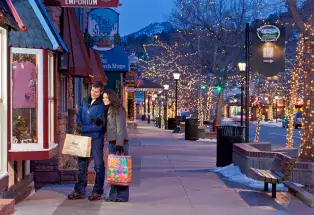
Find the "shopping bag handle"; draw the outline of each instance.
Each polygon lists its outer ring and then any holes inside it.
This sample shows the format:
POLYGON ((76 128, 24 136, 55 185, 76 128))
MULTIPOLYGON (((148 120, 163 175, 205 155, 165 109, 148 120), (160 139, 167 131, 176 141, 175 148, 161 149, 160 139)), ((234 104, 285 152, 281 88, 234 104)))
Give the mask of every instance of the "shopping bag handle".
POLYGON ((120 155, 117 151, 116 154, 117 155, 119 155, 124 156, 124 152, 121 152, 120 155))

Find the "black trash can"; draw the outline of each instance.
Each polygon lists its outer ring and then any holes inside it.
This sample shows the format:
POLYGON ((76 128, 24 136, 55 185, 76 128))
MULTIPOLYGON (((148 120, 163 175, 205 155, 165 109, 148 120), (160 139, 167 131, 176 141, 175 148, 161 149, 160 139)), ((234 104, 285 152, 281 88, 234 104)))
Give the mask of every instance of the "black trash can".
POLYGON ((175 122, 176 124, 175 118, 168 118, 168 130, 174 130, 176 126, 176 125, 175 122))
POLYGON ((223 167, 231 164, 232 162, 233 143, 242 143, 243 141, 243 131, 244 127, 238 126, 217 126, 217 145, 216 166, 219 167, 223 167))
POLYGON ((199 139, 198 134, 198 119, 186 119, 185 122, 185 140, 193 140, 195 141, 199 139))

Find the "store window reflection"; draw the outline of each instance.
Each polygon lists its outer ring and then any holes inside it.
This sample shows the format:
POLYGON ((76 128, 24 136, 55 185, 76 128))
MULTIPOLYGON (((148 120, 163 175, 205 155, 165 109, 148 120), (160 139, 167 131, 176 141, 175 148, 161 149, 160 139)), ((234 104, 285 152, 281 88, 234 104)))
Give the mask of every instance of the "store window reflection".
POLYGON ((37 82, 38 84, 37 75, 37 56, 34 54, 20 54, 14 53, 12 63, 12 129, 13 143, 37 143, 38 139, 37 128, 37 82))

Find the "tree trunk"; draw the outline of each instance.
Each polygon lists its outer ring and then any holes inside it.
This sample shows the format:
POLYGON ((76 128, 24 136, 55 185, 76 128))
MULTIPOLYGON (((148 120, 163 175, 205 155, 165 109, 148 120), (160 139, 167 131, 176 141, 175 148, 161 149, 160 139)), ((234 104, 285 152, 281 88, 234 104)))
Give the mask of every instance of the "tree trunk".
POLYGON ((302 19, 302 16, 301 16, 297 6, 297 0, 287 0, 288 7, 296 24, 296 26, 300 31, 300 32, 304 34, 306 30, 305 29, 304 23, 302 19))
POLYGON ((255 142, 258 142, 259 140, 260 124, 262 116, 262 111, 261 106, 262 105, 258 104, 257 111, 257 120, 258 118, 257 124, 255 138, 255 142))
POLYGON ((303 64, 304 68, 304 104, 302 118, 303 118, 302 123, 301 140, 302 140, 300 148, 300 158, 306 159, 314 161, 314 145, 313 141, 314 129, 314 116, 312 112, 314 109, 314 74, 313 70, 314 66, 314 31, 312 30, 314 26, 314 21, 311 16, 308 23, 304 23, 302 16, 297 7, 297 0, 287 0, 288 7, 299 30, 304 35, 305 51, 303 64), (310 27, 305 28, 305 24, 306 24, 310 27))
POLYGON ((272 101, 269 105, 268 116, 268 120, 273 120, 274 116, 273 118, 273 105, 272 101))
POLYGON ((313 70, 314 66, 314 37, 311 31, 312 36, 304 37, 309 39, 305 42, 304 67, 304 104, 302 118, 303 118, 302 123, 301 141, 300 158, 306 159, 314 161, 314 145, 313 141, 314 131, 314 117, 313 113, 314 107, 314 78, 314 74, 313 70))
POLYGON ((286 147, 288 148, 292 148, 293 146, 293 131, 294 127, 293 122, 294 111, 297 98, 297 91, 299 84, 300 71, 302 68, 303 56, 304 48, 303 35, 300 35, 300 39, 297 52, 298 51, 296 64, 292 74, 291 92, 288 105, 287 112, 288 119, 287 140, 286 147))

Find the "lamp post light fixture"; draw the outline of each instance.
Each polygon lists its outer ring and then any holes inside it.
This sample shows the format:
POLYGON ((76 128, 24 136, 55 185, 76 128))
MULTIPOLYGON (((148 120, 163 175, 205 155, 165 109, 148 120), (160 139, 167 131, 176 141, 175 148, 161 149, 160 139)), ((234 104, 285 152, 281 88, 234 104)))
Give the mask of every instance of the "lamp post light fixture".
MULTIPOLYGON (((240 101, 241 107, 241 126, 243 126, 243 114, 244 116, 243 109, 244 109, 243 104, 244 100, 243 102, 244 98, 244 83, 243 83, 241 79, 241 102, 240 101)), ((239 69, 241 73, 241 78, 242 80, 242 73, 246 71, 246 63, 244 62, 239 62, 238 65, 239 69)))
POLYGON ((177 116, 178 108, 178 80, 180 79, 180 75, 182 74, 178 73, 173 73, 173 76, 175 80, 176 84, 176 92, 175 97, 176 101, 175 112, 175 117, 177 116))

